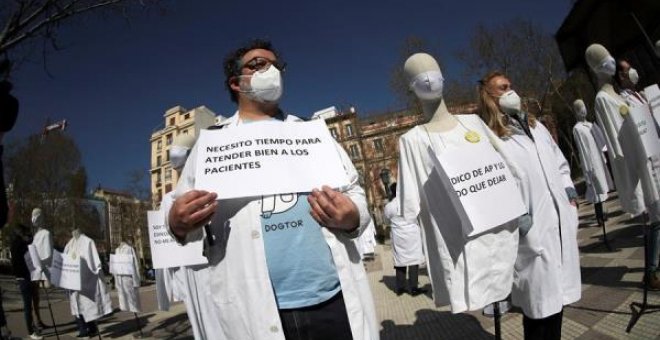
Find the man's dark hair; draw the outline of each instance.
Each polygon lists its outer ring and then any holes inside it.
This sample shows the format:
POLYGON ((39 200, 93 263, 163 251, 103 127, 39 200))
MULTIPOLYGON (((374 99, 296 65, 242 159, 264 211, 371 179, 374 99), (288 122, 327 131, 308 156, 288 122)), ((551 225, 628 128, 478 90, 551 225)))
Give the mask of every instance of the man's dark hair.
POLYGON ((238 95, 230 88, 230 79, 241 74, 241 58, 250 51, 256 49, 262 49, 270 51, 275 54, 276 58, 279 59, 279 54, 272 46, 270 41, 262 39, 254 39, 228 54, 223 61, 223 65, 225 76, 225 85, 230 95, 231 100, 236 103, 238 102, 238 95))

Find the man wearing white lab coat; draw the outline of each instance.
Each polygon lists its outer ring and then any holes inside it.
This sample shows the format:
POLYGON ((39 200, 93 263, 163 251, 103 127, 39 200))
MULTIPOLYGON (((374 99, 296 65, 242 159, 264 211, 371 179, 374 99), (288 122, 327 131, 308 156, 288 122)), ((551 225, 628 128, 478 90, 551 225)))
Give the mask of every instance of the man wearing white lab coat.
POLYGON ((503 131, 500 136, 504 142, 504 147, 515 162, 526 174, 529 181, 528 189, 528 207, 532 222, 530 229, 521 237, 515 268, 511 302, 522 309, 525 339, 560 339, 563 314, 563 306, 576 302, 581 298, 581 279, 577 238, 578 215, 575 200, 577 196, 570 175, 570 167, 548 130, 540 123, 521 111, 520 97, 511 89, 511 83, 503 73, 492 72, 480 81, 480 99, 482 120, 489 121, 494 131, 503 131))
POLYGON ((79 229, 74 229, 72 232, 72 239, 65 245, 64 253, 70 256, 74 259, 80 258, 81 262, 80 270, 81 280, 81 291, 70 291, 70 301, 71 313, 77 320, 79 332, 79 337, 95 335, 99 332, 94 321, 112 312, 111 300, 104 281, 101 262, 96 248, 95 243, 92 239, 81 233, 79 229))
MULTIPOLYGON (((210 266, 208 282, 218 313, 215 318, 220 325, 222 333, 214 336, 232 339, 295 339, 301 336, 311 339, 378 339, 379 333, 372 297, 364 269, 353 240, 370 221, 363 189, 359 187, 357 172, 343 149, 336 145, 351 184, 337 191, 327 187, 308 193, 286 194, 297 202, 289 211, 265 211, 262 204, 275 201, 281 196, 253 197, 216 201, 216 194, 195 190, 196 146, 192 150, 175 191, 175 200, 166 217, 165 224, 176 238, 183 242, 200 239, 204 236, 202 228, 210 219, 211 244, 207 249, 210 266), (283 216, 304 220, 305 228, 288 229, 291 233, 268 232, 266 222, 283 216), (290 236, 296 246, 288 246, 285 240, 276 238, 290 236), (303 288, 301 282, 310 283, 303 288), (296 235, 306 235, 299 240, 296 235), (288 279, 289 285, 281 285, 288 279), (295 301, 296 296, 304 299, 295 301)), ((271 119, 288 122, 301 120, 282 112, 276 104, 282 92, 280 73, 284 67, 268 41, 256 40, 229 55, 225 60, 226 85, 233 101, 238 102, 238 112, 217 128, 228 129, 248 121, 271 119)))
POLYGON ((594 204, 596 212, 596 216, 599 224, 604 223, 605 218, 601 203, 607 201, 608 193, 613 188, 613 184, 608 169, 607 169, 605 156, 602 151, 605 146, 605 141, 602 131, 598 126, 586 120, 587 111, 584 102, 579 99, 574 102, 574 109, 576 117, 578 121, 573 128, 574 141, 577 147, 584 175, 586 186, 586 191, 585 196, 586 200, 594 204))
POLYGON ((390 224, 391 232, 391 240, 396 278, 396 284, 395 291, 399 296, 406 290, 414 296, 426 291, 418 287, 418 279, 419 265, 423 264, 425 259, 420 228, 415 221, 407 220, 399 215, 399 211, 398 200, 396 200, 396 183, 391 185, 392 199, 385 207, 383 213, 385 220, 390 224), (405 290, 406 272, 408 270, 408 286, 405 290))
POLYGON ((115 284, 117 291, 120 310, 138 313, 141 311, 141 306, 138 289, 140 286, 141 281, 140 276, 140 267, 133 247, 123 240, 115 251, 116 254, 127 255, 131 256, 133 268, 133 275, 124 275, 114 274, 115 284))

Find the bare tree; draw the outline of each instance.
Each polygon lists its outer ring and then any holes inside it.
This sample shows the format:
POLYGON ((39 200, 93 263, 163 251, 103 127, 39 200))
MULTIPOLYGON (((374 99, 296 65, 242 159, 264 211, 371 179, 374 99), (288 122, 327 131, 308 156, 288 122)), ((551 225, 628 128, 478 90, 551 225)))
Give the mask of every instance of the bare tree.
POLYGON ((466 48, 459 51, 456 56, 466 64, 466 77, 477 80, 490 71, 498 70, 504 72, 512 81, 517 92, 522 96, 536 98, 542 107, 548 99, 547 95, 551 93, 552 83, 565 79, 566 75, 561 64, 561 58, 556 44, 552 36, 530 20, 520 19, 515 19, 503 23, 487 26, 483 24, 477 25, 466 48))
POLYGON ((50 48, 58 50, 57 32, 61 25, 90 12, 111 11, 126 15, 134 8, 145 7, 150 3, 156 3, 158 0, 3 0, 0 4, 0 55, 4 56, 6 65, 0 78, 7 76, 11 68, 10 64, 18 59, 25 57, 33 52, 34 43, 42 42, 42 53, 44 57, 50 48))

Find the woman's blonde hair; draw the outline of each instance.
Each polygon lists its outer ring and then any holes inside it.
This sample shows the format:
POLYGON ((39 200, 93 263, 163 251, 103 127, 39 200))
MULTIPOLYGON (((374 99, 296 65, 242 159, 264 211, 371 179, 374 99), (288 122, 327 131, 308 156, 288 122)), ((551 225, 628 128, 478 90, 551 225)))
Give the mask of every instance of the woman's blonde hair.
MULTIPOLYGON (((478 90, 479 99, 478 97, 479 115, 482 119, 498 137, 506 137, 511 135, 511 130, 508 126, 508 116, 501 111, 495 97, 490 93, 488 88, 490 83, 494 78, 499 77, 507 78, 505 74, 499 71, 491 71, 479 81, 478 90)), ((528 124, 532 127, 536 127, 536 120, 534 116, 528 113, 528 124)))

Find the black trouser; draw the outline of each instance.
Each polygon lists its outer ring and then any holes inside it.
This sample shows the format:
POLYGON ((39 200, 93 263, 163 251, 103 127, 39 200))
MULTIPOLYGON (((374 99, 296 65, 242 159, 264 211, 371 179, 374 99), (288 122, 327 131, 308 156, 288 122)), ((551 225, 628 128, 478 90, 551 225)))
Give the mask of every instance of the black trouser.
POLYGON ((89 322, 85 322, 83 315, 79 315, 76 319, 79 332, 79 333, 84 334, 96 334, 98 331, 96 325, 97 324, 93 321, 89 322))
POLYGON ((29 334, 34 334, 34 328, 32 312, 32 299, 33 289, 31 280, 22 279, 18 279, 17 282, 22 297, 23 303, 24 317, 26 324, 27 329, 29 334))
POLYGON ((396 279, 396 289, 401 290, 405 289, 406 273, 407 268, 409 268, 408 273, 408 289, 411 290, 418 288, 418 281, 419 265, 412 265, 414 266, 402 267, 395 267, 396 279))
POLYGON ((279 312, 285 337, 288 340, 319 340, 352 339, 352 335, 346 309, 341 291, 332 298, 320 304, 308 307, 293 309, 280 309, 279 312))
POLYGON ((561 333, 563 314, 563 310, 558 313, 541 319, 531 319, 524 315, 523 314, 524 340, 561 340, 561 333))

